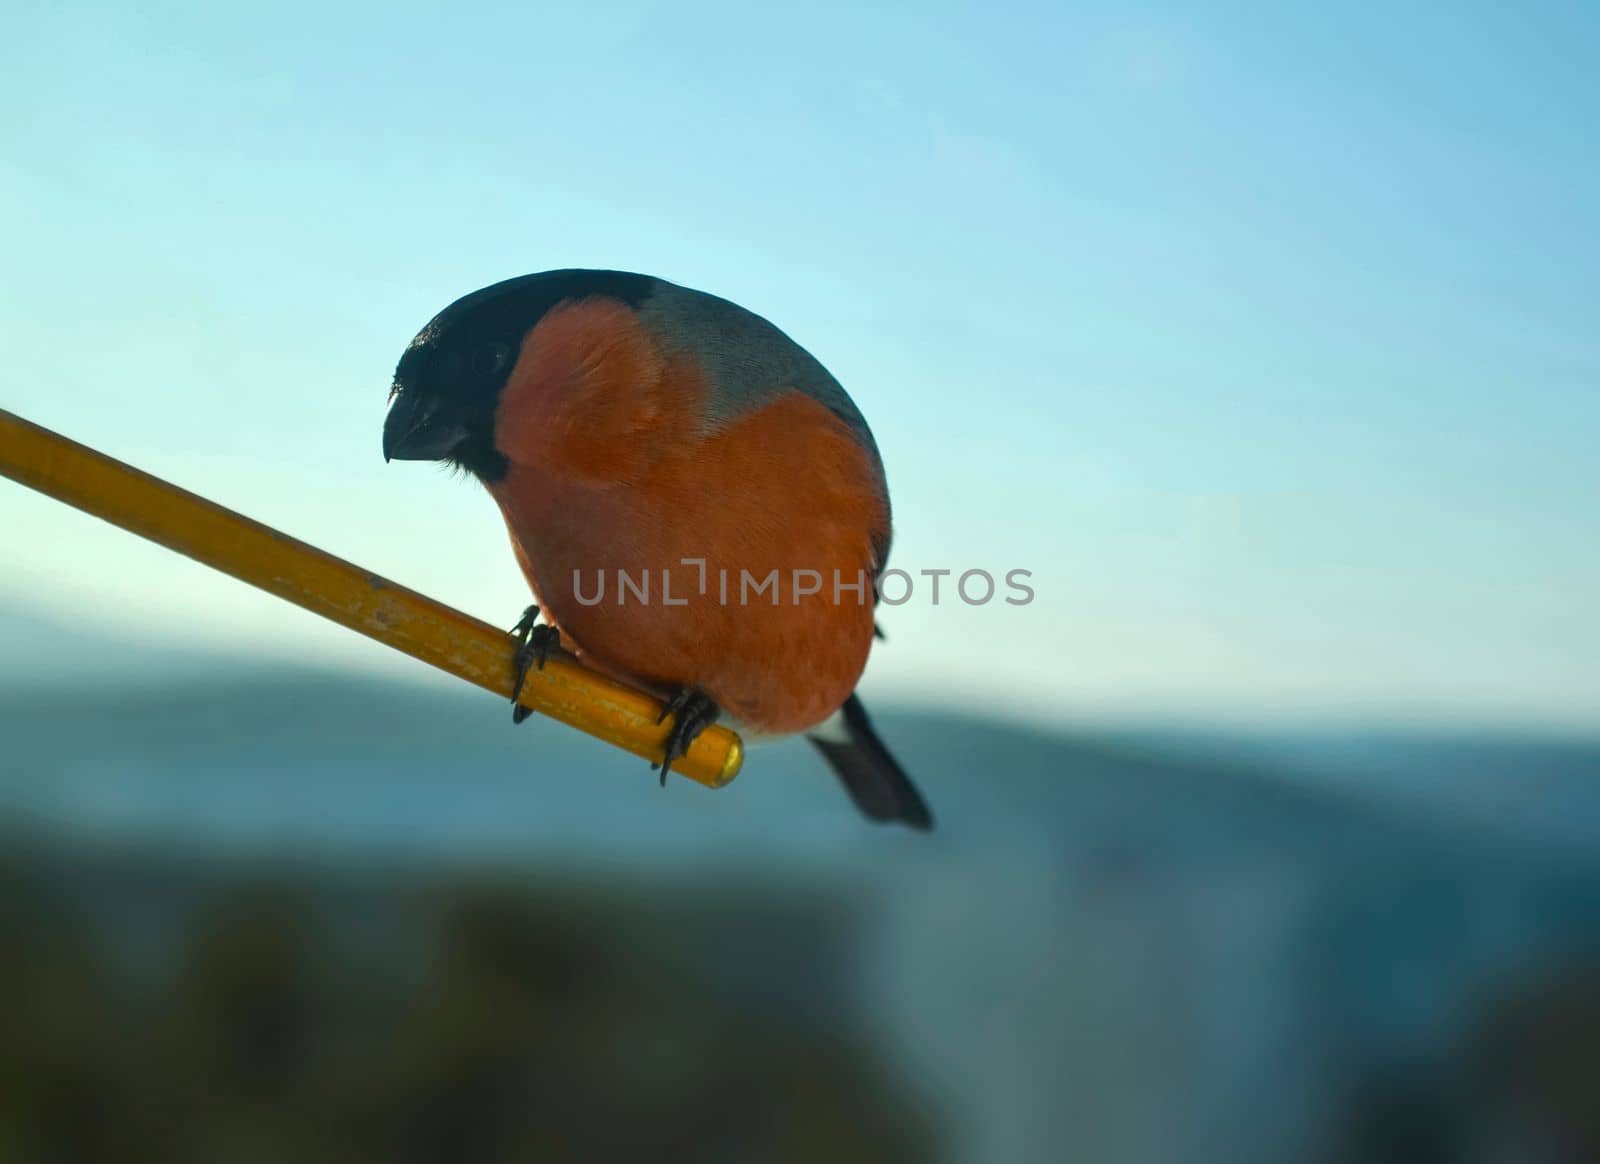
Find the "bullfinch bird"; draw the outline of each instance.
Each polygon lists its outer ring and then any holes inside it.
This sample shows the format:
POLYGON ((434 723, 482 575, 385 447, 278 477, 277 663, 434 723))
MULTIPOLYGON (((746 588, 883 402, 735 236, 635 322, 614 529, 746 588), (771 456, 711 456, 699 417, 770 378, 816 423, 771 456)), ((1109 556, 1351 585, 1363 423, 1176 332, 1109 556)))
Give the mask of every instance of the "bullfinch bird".
POLYGON ((574 269, 528 275, 483 288, 448 305, 418 333, 398 362, 383 437, 385 459, 444 460, 478 477, 498 504, 536 603, 518 625, 517 684, 557 646, 588 664, 666 700, 673 721, 661 772, 719 717, 755 741, 803 732, 815 743, 867 817, 928 829, 932 818, 923 800, 876 734, 855 692, 874 638, 874 583, 889 553, 891 517, 884 470, 874 439, 853 401, 817 360, 767 320, 720 298, 637 273, 574 269))

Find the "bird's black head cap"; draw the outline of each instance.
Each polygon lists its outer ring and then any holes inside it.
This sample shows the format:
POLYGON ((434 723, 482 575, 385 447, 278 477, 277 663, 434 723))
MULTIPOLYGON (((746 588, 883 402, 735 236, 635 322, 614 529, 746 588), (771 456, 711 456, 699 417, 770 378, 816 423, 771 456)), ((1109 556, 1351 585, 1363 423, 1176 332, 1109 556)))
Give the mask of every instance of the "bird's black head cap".
POLYGON ((603 295, 638 307, 649 295, 656 281, 646 276, 616 271, 575 269, 537 273, 500 282, 462 297, 440 312, 418 333, 402 355, 395 372, 384 432, 385 459, 443 460, 467 470, 487 482, 503 478, 508 464, 494 444, 494 419, 500 396, 519 354, 524 337, 554 305, 567 300, 603 295))

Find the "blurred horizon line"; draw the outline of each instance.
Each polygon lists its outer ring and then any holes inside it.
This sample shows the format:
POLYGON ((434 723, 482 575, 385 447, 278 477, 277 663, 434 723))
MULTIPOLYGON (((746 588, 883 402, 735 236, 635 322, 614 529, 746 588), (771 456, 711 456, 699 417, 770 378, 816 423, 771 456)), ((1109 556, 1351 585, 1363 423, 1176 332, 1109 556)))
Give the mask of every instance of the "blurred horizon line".
MULTIPOLYGON (((233 649, 246 645, 225 628, 214 635, 165 635, 119 625, 114 617, 78 616, 0 590, 0 696, 80 685, 91 691, 136 680, 175 689, 200 681, 244 684, 302 679, 468 692, 460 681, 383 646, 340 631, 350 641, 370 648, 367 658, 339 652, 283 652, 276 643, 262 642, 263 652, 252 657, 233 649)), ((1219 737, 1320 735, 1420 737, 1588 744, 1600 743, 1600 729, 1580 717, 1485 716, 1470 709, 1374 709, 1328 704, 1320 709, 1209 707, 1175 698, 1166 705, 1059 704, 1052 714, 1021 701, 1010 705, 990 699, 962 701, 934 683, 875 682, 869 668, 862 689, 874 708, 908 715, 962 718, 1051 735, 1144 730, 1219 737)))

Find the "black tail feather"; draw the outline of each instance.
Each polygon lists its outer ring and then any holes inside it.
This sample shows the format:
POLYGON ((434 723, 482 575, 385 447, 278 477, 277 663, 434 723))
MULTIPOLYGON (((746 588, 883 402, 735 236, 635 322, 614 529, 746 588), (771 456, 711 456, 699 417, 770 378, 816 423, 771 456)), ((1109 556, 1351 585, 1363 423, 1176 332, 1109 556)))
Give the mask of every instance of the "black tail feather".
POLYGON ((846 740, 809 737, 840 779, 857 806, 867 817, 880 822, 901 822, 920 830, 931 830, 933 823, 932 814, 916 789, 876 733, 860 700, 853 694, 841 709, 846 740))

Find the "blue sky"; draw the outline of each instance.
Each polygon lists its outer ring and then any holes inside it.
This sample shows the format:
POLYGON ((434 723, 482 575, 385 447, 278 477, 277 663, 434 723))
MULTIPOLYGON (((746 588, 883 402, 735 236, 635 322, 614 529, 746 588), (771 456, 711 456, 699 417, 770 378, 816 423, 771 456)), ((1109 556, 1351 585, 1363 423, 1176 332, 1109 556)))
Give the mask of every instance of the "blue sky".
MULTIPOLYGON (((384 465, 377 447, 388 375, 402 347, 436 309, 465 291, 509 275, 574 264, 642 270, 728 296, 772 318, 831 366, 873 424, 890 470, 901 568, 1031 568, 1038 597, 1028 608, 907 605, 894 612, 865 691, 1068 720, 1171 715, 1245 721, 1335 717, 1575 726, 1600 713, 1600 457, 1598 80, 1600 13, 1587 6, 958 6, 795 7, 639 3, 562 8, 389 5, 33 7, 12 18, 0 54, 0 337, 7 355, 0 404, 492 620, 510 622, 526 599, 493 504, 473 486, 422 465, 384 465)), ((165 642, 413 675, 417 665, 18 488, 0 486, 0 602, 165 642)))

